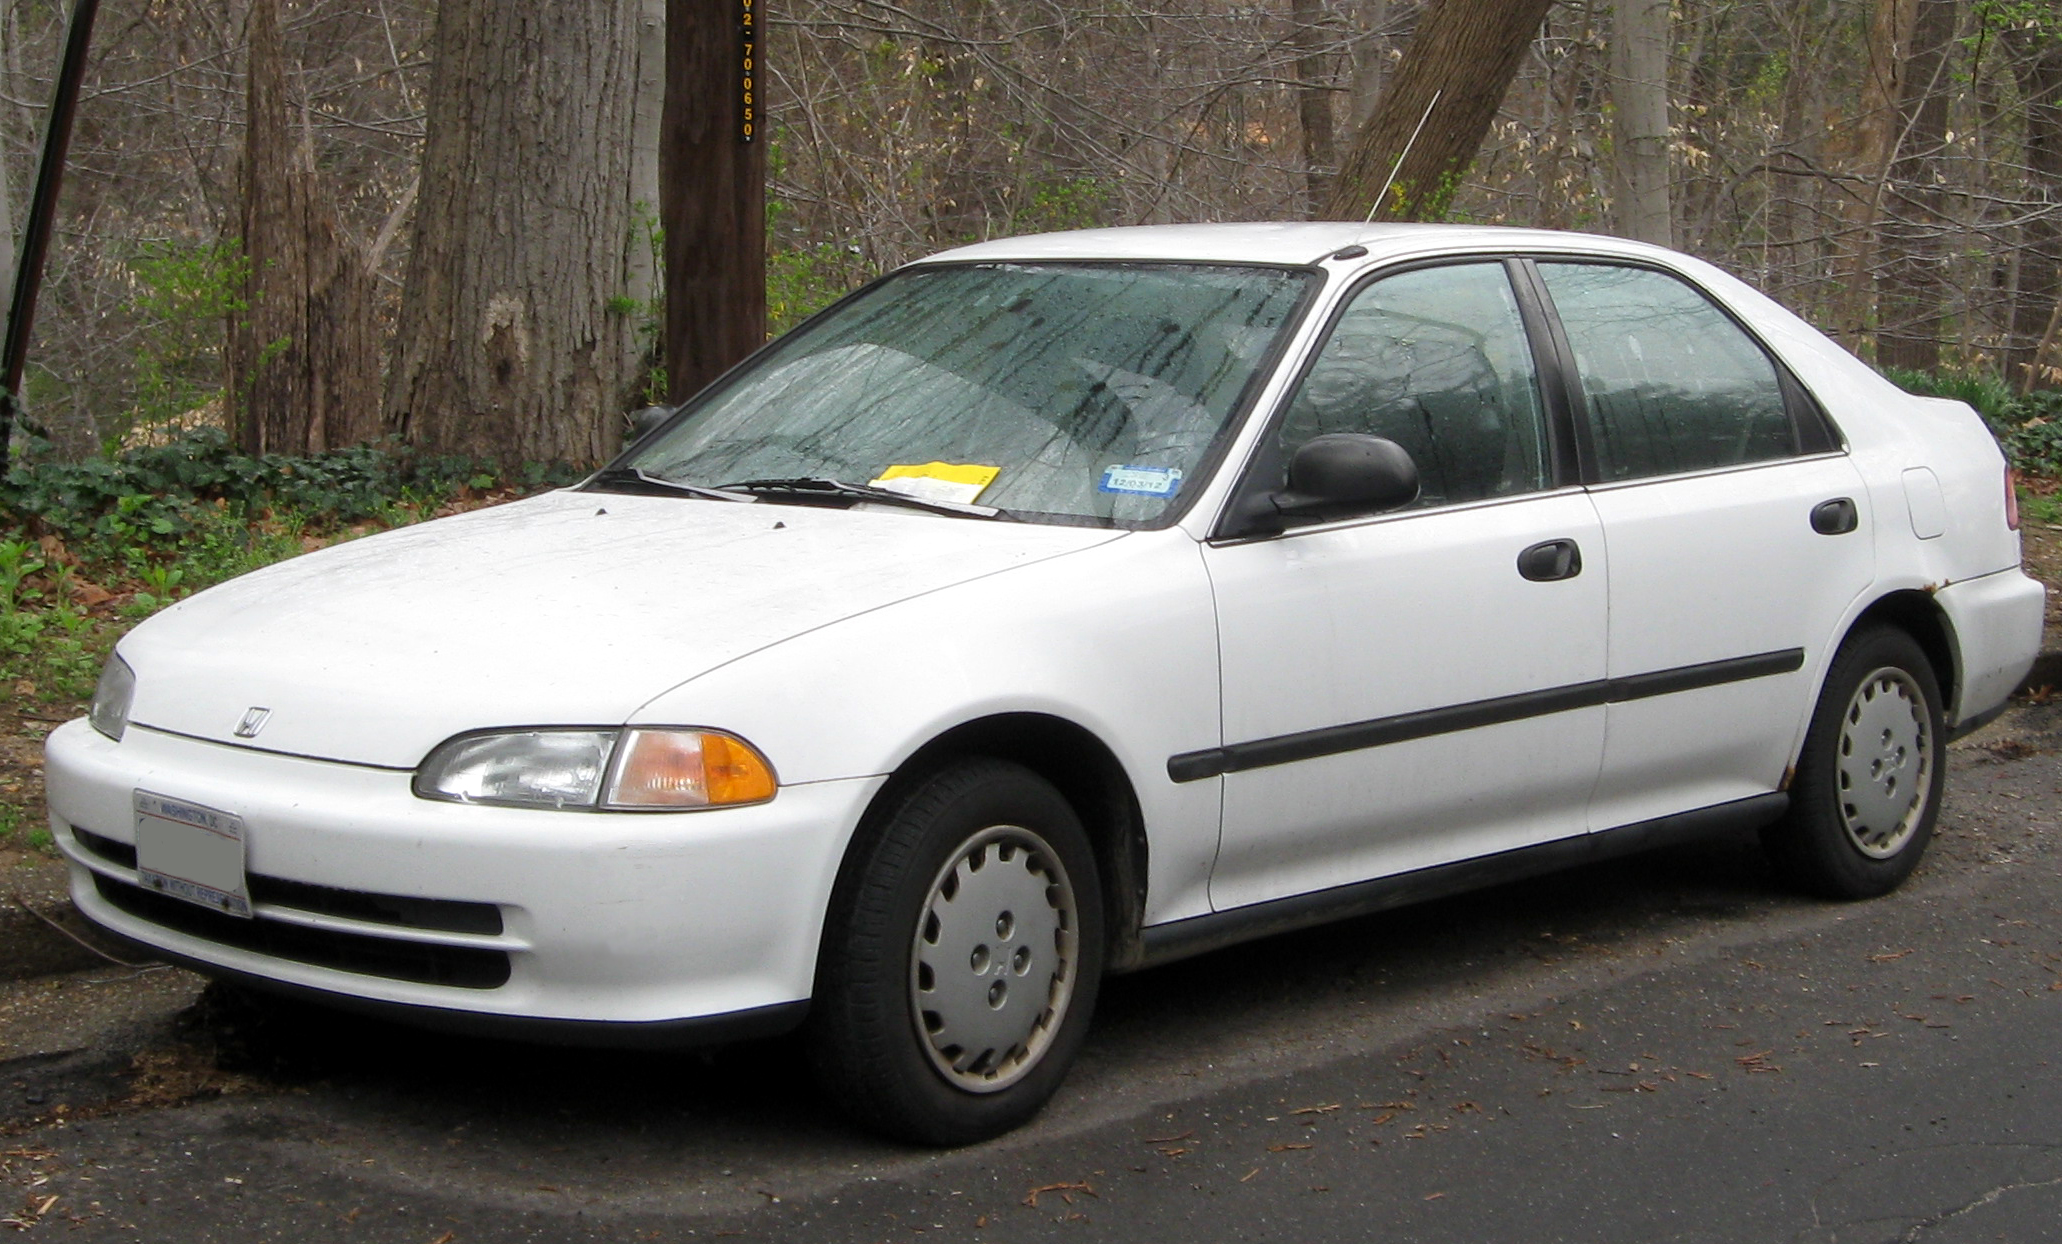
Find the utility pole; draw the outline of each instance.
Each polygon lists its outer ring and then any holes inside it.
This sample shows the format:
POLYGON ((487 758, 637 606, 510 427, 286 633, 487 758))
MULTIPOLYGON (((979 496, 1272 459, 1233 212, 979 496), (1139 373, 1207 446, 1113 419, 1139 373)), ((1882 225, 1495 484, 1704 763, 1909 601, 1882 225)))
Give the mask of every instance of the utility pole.
POLYGON ((40 287, 90 39, 99 0, 75 0, 28 216, 24 227, 11 298, 4 345, 0 345, 0 474, 4 474, 9 461, 11 433, 23 416, 21 393, 26 353, 40 287))

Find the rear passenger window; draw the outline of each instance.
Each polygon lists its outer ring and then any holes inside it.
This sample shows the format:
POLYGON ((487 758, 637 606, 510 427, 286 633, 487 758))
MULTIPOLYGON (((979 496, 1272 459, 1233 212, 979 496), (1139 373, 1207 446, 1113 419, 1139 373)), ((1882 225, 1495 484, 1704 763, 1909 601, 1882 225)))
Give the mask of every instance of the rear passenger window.
POLYGON ((1797 442, 1777 374, 1769 358, 1736 324, 1684 281, 1654 270, 1589 263, 1539 263, 1540 270, 1574 352, 1601 479, 1618 480, 1715 468, 1792 456, 1797 442))
POLYGON ((1301 444, 1322 433, 1369 433, 1398 443, 1410 454, 1421 476, 1420 507, 1536 491, 1545 483, 1541 406, 1527 338, 1502 264, 1476 263, 1421 269, 1382 279, 1355 295, 1291 401, 1280 433, 1285 462, 1301 444))

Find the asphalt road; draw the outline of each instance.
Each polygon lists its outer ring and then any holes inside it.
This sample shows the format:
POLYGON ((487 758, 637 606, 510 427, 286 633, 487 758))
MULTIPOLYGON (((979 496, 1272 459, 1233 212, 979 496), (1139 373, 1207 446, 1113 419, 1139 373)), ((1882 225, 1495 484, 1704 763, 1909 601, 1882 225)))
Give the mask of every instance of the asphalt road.
POLYGON ((1859 906, 1806 902, 1774 888, 1750 839, 1718 841, 1264 942, 1111 982, 1084 1060, 1046 1116, 1015 1136, 955 1153, 912 1151, 868 1139, 820 1107, 793 1047, 776 1043, 693 1058, 567 1052, 426 1036, 402 1028, 211 998, 187 1018, 184 1054, 146 1056, 144 1073, 176 1100, 182 1057, 228 1068, 227 1094, 154 1109, 122 1109, 0 1136, 0 1213, 64 1240, 389 1242, 770 1240, 1823 1241, 2062 1241, 2062 706, 2029 706, 1955 748, 1948 808, 1928 864, 1899 895, 1859 906))

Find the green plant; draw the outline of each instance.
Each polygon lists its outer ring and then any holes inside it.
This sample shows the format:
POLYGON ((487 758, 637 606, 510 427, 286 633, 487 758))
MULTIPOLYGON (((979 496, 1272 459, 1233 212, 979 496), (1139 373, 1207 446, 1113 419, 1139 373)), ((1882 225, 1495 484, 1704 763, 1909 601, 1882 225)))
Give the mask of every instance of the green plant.
POLYGON ((135 404, 129 420, 131 426, 150 427, 164 424, 204 403, 219 389, 224 318, 245 308, 242 291, 249 268, 239 240, 227 239, 209 244, 167 240, 145 244, 127 263, 140 291, 130 304, 139 321, 135 404))
POLYGON ((24 581, 44 567, 44 562, 31 558, 36 546, 25 540, 0 540, 0 616, 15 614, 22 593, 24 581))
POLYGON ((782 251, 769 255, 767 266, 768 333, 777 337, 876 275, 855 247, 847 248, 826 242, 782 251))
POLYGON ((1112 198, 1110 190, 1092 177, 1081 176, 1037 183, 1032 186, 1028 204, 1012 216, 1011 226, 1015 232, 1038 232, 1087 228, 1103 223, 1112 198))

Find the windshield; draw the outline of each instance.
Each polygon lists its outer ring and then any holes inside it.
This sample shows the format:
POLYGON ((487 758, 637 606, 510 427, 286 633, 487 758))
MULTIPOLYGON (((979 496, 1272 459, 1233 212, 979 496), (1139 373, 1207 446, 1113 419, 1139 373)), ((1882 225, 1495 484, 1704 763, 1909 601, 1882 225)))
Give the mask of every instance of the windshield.
MULTIPOLYGON (((621 464, 660 479, 706 486, 832 480, 999 510, 1023 518, 1135 526, 1153 523, 1196 481, 1195 472, 1300 302, 1310 274, 1254 266, 1073 264, 977 264, 914 269, 892 277, 785 338, 746 372, 702 401, 688 417, 621 464)), ((819 501, 832 493, 793 493, 819 501)))

